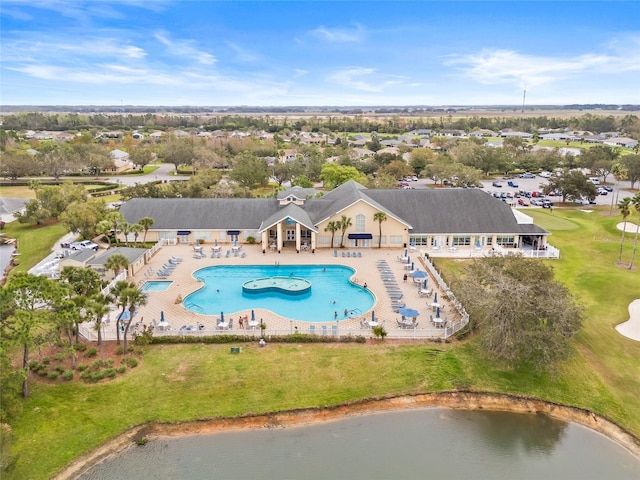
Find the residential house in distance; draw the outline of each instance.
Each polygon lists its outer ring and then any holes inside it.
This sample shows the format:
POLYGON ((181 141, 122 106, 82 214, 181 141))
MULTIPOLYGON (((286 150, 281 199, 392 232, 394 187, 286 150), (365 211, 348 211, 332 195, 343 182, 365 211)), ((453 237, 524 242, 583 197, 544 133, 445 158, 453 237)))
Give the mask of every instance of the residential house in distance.
POLYGON ((129 159, 129 155, 127 152, 117 149, 113 149, 110 153, 111 158, 113 162, 113 171, 118 173, 133 169, 134 167, 133 163, 129 159))
POLYGON ((638 143, 636 140, 626 137, 614 137, 603 141, 603 145, 624 147, 633 149, 638 143))

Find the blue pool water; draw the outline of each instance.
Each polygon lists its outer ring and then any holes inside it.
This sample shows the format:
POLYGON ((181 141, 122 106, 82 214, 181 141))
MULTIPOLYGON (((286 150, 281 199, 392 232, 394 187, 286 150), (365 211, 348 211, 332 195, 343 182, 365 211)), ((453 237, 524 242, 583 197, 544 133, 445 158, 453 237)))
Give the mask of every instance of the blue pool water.
POLYGON ((174 282, 170 281, 146 281, 140 290, 145 291, 166 291, 170 286, 174 282))
POLYGON ((269 310, 283 317, 310 322, 344 320, 351 315, 361 316, 374 306, 374 296, 367 290, 350 282, 354 272, 352 268, 336 265, 284 265, 276 266, 254 265, 252 266, 211 266, 196 271, 193 276, 204 283, 204 287, 187 296, 183 302, 185 308, 196 313, 208 315, 231 314, 244 310, 260 308, 269 310), (293 296, 275 292, 260 294, 243 292, 242 284, 247 281, 272 276, 290 276, 302 278, 311 282, 311 289, 309 293, 293 296))

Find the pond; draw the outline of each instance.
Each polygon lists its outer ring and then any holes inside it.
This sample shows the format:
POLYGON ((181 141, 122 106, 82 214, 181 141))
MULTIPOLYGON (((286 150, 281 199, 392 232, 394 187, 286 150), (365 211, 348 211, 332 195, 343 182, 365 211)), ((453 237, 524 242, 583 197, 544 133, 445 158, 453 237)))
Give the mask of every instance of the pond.
POLYGON ((142 447, 134 446, 96 465, 77 478, 106 480, 145 479, 229 479, 240 478, 263 479, 286 478, 324 479, 331 478, 370 479, 413 479, 417 478, 476 479, 598 479, 608 478, 637 480, 640 475, 640 460, 622 447, 600 434, 577 424, 559 421, 542 414, 521 414, 500 412, 455 410, 434 408, 350 416, 340 420, 306 426, 239 431, 166 438, 151 441, 142 447))

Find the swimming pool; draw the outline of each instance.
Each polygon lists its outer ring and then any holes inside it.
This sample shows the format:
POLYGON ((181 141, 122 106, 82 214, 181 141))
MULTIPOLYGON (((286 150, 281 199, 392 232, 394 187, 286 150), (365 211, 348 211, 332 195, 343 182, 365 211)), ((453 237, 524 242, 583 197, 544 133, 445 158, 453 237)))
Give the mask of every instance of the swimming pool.
POLYGON ((205 284, 202 288, 186 296, 183 302, 184 307, 193 312, 207 315, 232 314, 239 311, 260 308, 269 310, 283 317, 304 321, 314 322, 340 320, 364 314, 374 306, 374 296, 370 291, 352 283, 350 279, 354 273, 353 268, 337 265, 282 265, 276 266, 254 265, 252 266, 210 266, 196 271, 192 276, 205 284), (273 291, 264 293, 247 293, 243 291, 243 283, 256 279, 284 276, 303 278, 311 283, 310 292, 299 295, 289 295, 273 291))
POLYGON ((146 281, 141 288, 142 291, 166 291, 170 287, 173 282, 171 281, 146 281))

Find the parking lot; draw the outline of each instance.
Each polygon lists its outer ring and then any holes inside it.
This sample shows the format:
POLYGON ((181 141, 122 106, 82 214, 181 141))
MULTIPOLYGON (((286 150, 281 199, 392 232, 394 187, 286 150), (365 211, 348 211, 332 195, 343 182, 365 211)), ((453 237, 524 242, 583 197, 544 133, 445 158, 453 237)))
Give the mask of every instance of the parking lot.
MULTIPOLYGON (((515 175, 514 178, 498 177, 487 180, 482 180, 483 190, 489 194, 498 193, 511 193, 512 197, 516 193, 522 190, 528 192, 541 191, 548 180, 536 175, 536 178, 519 178, 515 175), (514 182, 519 186, 513 187, 508 185, 509 180, 514 182), (503 186, 494 188, 493 183, 497 181, 503 186)), ((610 174, 608 181, 605 185, 614 189, 606 195, 598 195, 595 200, 596 205, 617 205, 618 201, 626 197, 632 197, 635 193, 631 190, 629 181, 616 181, 610 174)), ((414 189, 427 188, 434 184, 433 180, 421 178, 416 181, 406 182, 414 189)), ((554 204, 561 201, 561 197, 550 196, 545 198, 552 200, 554 204)), ((542 208, 534 206, 532 208, 542 208)))

